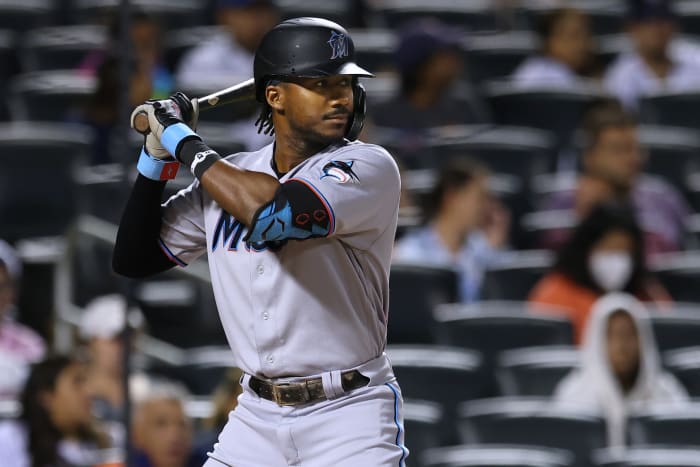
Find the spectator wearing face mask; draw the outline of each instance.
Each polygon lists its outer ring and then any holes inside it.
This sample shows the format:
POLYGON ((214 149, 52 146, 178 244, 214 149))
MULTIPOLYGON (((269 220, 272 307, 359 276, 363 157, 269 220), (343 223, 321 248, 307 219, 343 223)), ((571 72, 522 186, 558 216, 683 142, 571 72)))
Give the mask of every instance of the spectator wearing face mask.
POLYGON ((688 398, 686 391, 672 375, 663 371, 652 331, 644 305, 633 296, 623 293, 613 293, 602 296, 594 305, 584 333, 581 355, 581 365, 561 381, 556 390, 555 397, 557 401, 590 407, 603 413, 607 422, 608 440, 609 446, 620 446, 626 444, 626 424, 628 413, 633 409, 646 406, 651 403, 685 403, 688 398))
POLYGON ((669 302, 670 298, 664 288, 651 277, 645 265, 643 235, 632 211, 626 205, 614 204, 598 204, 578 225, 569 239, 558 252, 553 269, 536 284, 529 297, 529 302, 551 305, 566 311, 573 324, 575 342, 579 344, 593 303, 606 292, 625 291, 644 301, 657 302, 669 302))

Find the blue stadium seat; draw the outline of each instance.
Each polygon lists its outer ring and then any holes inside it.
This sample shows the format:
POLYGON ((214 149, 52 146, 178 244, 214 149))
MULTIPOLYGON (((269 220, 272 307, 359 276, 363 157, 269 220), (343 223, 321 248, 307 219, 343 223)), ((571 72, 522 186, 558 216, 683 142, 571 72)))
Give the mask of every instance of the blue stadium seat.
POLYGON ((10 241, 25 237, 62 235, 75 217, 77 210, 76 192, 72 175, 78 167, 85 165, 91 137, 89 129, 79 125, 29 122, 0 123, 0 220, 0 237, 10 241))
POLYGON ((410 453, 409 462, 412 467, 419 467, 422 465, 420 461, 425 451, 442 445, 442 441, 440 437, 441 421, 443 413, 442 406, 434 402, 415 399, 408 399, 404 397, 403 414, 405 435, 404 445, 409 449, 410 453))
POLYGON ((554 257, 553 252, 542 250, 525 250, 521 251, 513 251, 503 256, 501 261, 490 266, 485 275, 481 295, 484 300, 527 300, 529 293, 538 281, 549 269, 553 263, 554 257))
POLYGON ((496 354, 500 351, 525 347, 556 345, 572 345, 572 326, 570 321, 562 316, 551 314, 536 314, 536 309, 524 302, 494 302, 485 301, 475 304, 450 304, 438 306, 434 314, 437 324, 437 336, 439 344, 478 350, 484 354, 487 361, 495 361, 496 354))
POLYGON ((606 429, 604 419, 597 414, 579 409, 580 407, 557 404, 548 399, 535 399, 495 398, 466 402, 460 405, 458 426, 461 440, 465 444, 486 443, 519 444, 541 446, 571 451, 575 457, 574 467, 589 467, 591 450, 606 446, 606 429))
POLYGON ((477 352, 465 349, 422 345, 390 345, 387 349, 387 353, 402 391, 403 396, 409 399, 417 399, 430 401, 440 404, 443 414, 440 429, 440 439, 442 443, 448 444, 456 441, 454 430, 456 408, 459 402, 480 397, 486 388, 481 355, 477 352))
POLYGON ((434 343, 434 328, 433 311, 436 306, 445 303, 452 303, 458 300, 458 279, 457 272, 451 269, 427 266, 419 264, 397 262, 391 265, 390 280, 390 308, 387 334, 388 344, 411 343, 434 343))
POLYGON ((623 449, 619 447, 608 448, 597 450, 593 453, 594 465, 598 467, 700 467, 700 449, 686 448, 676 448, 653 446, 647 447, 627 447, 623 449))
POLYGON ((578 367, 580 356, 578 350, 573 347, 544 346, 544 347, 521 348, 502 352, 498 358, 497 379, 499 383, 500 393, 505 396, 534 396, 549 397, 553 396, 558 384, 569 373, 578 367))
POLYGON ((20 56, 24 71, 60 70, 76 69, 89 52, 101 49, 105 45, 107 38, 107 32, 105 27, 97 25, 74 25, 70 26, 58 26, 39 28, 27 31, 24 36, 22 48, 23 52, 20 56))
POLYGON ((537 40, 533 33, 526 31, 512 31, 504 33, 471 35, 465 39, 465 49, 466 71, 469 78, 476 82, 483 82, 506 78, 510 76, 524 59, 537 52, 537 40))
POLYGON ((691 347, 675 349, 664 353, 664 365, 683 385, 691 397, 700 398, 700 346, 691 347))
POLYGON ((358 13, 355 8, 355 4, 354 0, 335 0, 332 2, 325 0, 276 0, 276 4, 280 8, 282 17, 284 19, 309 16, 321 17, 338 23, 347 28, 362 26, 362 18, 358 18, 358 13))
MULTIPOLYGON (((208 11, 206 3, 195 0, 131 0, 131 8, 142 10, 156 18, 163 29, 174 29, 197 26, 206 24, 208 11)), ((84 23, 91 24, 100 24, 116 12, 120 4, 120 0, 73 0, 70 11, 71 20, 78 24, 84 23)))
POLYGON ((628 422, 628 428, 631 444, 636 445, 692 446, 700 446, 698 439, 698 433, 700 433, 700 403, 689 404, 660 404, 646 408, 630 416, 628 422))
POLYGON ((700 103, 700 89, 695 90, 681 91, 662 91, 643 96, 640 100, 640 111, 641 117, 644 122, 652 124, 685 127, 695 129, 700 126, 700 118, 695 111, 700 103))
POLYGON ((56 23, 57 17, 55 13, 53 0, 4 0, 0 2, 0 29, 9 29, 22 32, 35 27, 51 25, 56 23))
POLYGON ((450 0, 434 0, 427 2, 420 0, 384 0, 378 4, 377 11, 387 27, 395 29, 406 23, 419 18, 430 17, 436 18, 444 23, 470 31, 491 31, 500 29, 501 25, 490 2, 486 0, 474 0, 467 2, 457 2, 450 0))
POLYGON ((74 121, 79 119, 84 105, 95 89, 96 83, 95 78, 82 76, 71 70, 53 70, 45 71, 24 73, 14 77, 11 83, 10 92, 10 112, 13 120, 59 121, 74 121))
POLYGON ((697 287, 697 275, 700 270, 700 250, 687 250, 687 251, 657 255, 653 260, 650 265, 651 270, 663 284, 673 299, 680 302, 700 302, 700 288, 697 287))
POLYGON ((480 444, 478 445, 463 445, 437 448, 426 451, 418 465, 424 467, 562 467, 571 467, 573 463, 573 457, 571 453, 565 450, 523 445, 519 446, 507 444, 480 444))

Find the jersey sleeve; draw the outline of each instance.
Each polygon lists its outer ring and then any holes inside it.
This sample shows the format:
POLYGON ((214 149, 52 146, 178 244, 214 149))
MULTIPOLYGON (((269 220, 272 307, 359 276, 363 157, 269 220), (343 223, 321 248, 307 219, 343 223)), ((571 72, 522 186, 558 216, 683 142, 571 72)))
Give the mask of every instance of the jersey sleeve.
POLYGON ((312 222, 318 220, 323 227, 323 236, 338 236, 355 248, 366 249, 388 228, 396 223, 400 193, 400 176, 395 162, 389 153, 379 146, 363 144, 359 147, 351 146, 344 148, 331 157, 326 157, 290 178, 283 186, 289 187, 293 204, 298 200, 314 207, 309 213, 312 222))
POLYGON ((185 266, 206 252, 206 241, 202 189, 197 180, 188 187, 180 191, 167 200, 162 207, 162 222, 159 242, 162 250, 172 261, 181 266, 185 266))

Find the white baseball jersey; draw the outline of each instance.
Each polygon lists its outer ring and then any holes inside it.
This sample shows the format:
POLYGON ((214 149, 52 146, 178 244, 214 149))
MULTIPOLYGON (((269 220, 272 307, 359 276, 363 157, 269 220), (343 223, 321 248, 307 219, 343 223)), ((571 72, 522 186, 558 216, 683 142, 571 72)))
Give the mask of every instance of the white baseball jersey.
MULTIPOLYGON (((389 271, 399 205, 400 179, 396 164, 387 151, 376 145, 346 141, 329 147, 306 160, 278 180, 282 183, 295 180, 304 183, 321 201, 330 215, 330 231, 326 237, 287 241, 281 248, 274 251, 259 244, 247 245, 243 240, 247 233, 247 228, 221 208, 196 181, 165 202, 161 234, 161 247, 174 261, 183 266, 206 252, 217 306, 226 335, 235 356, 233 363, 247 373, 270 378, 313 375, 333 370, 351 368, 381 356, 386 344, 389 271)), ((277 177, 273 168, 273 143, 258 151, 233 154, 225 159, 241 168, 265 173, 277 177)))

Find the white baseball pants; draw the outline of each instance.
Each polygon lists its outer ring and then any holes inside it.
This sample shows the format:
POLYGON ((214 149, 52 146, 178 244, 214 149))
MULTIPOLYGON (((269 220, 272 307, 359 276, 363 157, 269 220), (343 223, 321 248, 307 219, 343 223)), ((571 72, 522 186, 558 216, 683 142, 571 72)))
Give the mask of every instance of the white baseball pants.
MULTIPOLYGON (((248 375, 243 378, 244 391, 238 399, 238 406, 231 413, 204 467, 275 467, 279 466, 310 467, 404 467, 408 451, 404 445, 402 408, 403 400, 387 357, 383 356, 356 368, 370 379, 369 385, 330 400, 293 407, 280 407, 274 402, 259 398, 248 386, 248 375)), ((338 388, 326 388, 325 382, 339 379, 329 377, 330 373, 323 375, 326 395, 333 395, 338 388)))

